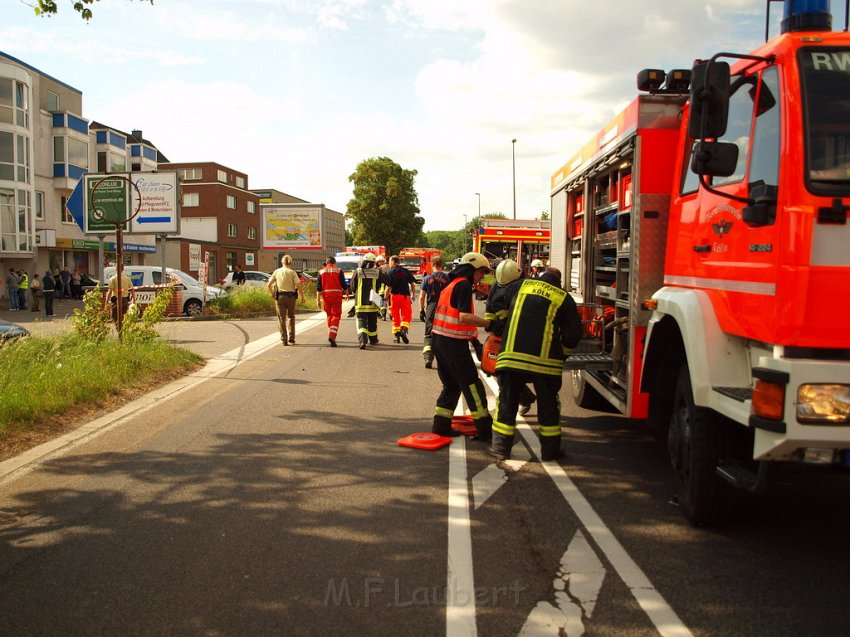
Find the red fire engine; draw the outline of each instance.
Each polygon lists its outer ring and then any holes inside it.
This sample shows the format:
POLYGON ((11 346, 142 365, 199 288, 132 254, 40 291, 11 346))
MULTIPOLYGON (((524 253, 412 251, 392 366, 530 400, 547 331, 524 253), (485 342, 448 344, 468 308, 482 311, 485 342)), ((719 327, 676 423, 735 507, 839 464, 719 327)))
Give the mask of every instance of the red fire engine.
POLYGON ((768 467, 783 463, 816 464, 838 470, 850 466, 850 236, 850 101, 850 33, 832 32, 828 0, 786 1, 782 33, 748 55, 721 53, 687 71, 642 71, 638 78, 639 96, 552 177, 552 264, 563 269, 584 304, 580 308, 596 349, 569 358, 572 394, 579 406, 592 407, 606 401, 631 418, 647 418, 667 428, 670 461, 681 481, 680 506, 692 524, 709 524, 724 517, 737 486, 755 491, 767 485, 768 467))
POLYGON ((401 260, 401 265, 413 273, 419 282, 425 275, 432 273, 431 257, 441 255, 441 250, 436 248, 414 248, 404 248, 398 253, 401 260))

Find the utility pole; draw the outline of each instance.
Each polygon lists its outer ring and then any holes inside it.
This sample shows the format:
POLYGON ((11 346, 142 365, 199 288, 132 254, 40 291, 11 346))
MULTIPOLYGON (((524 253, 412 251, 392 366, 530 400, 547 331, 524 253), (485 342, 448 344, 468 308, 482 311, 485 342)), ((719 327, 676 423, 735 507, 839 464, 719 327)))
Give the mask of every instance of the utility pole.
POLYGON ((512 139, 512 171, 513 193, 513 219, 516 220, 516 190, 515 167, 515 149, 516 139, 512 139))

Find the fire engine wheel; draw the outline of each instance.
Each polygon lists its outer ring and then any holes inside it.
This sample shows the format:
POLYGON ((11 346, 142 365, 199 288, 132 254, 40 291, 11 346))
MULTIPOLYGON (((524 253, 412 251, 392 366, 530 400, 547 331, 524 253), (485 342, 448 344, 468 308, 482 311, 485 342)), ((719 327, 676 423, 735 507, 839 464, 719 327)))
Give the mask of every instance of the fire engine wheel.
POLYGON ((693 526, 704 526, 720 521, 728 512, 733 494, 733 488, 716 474, 716 466, 727 455, 724 440, 727 426, 720 416, 711 410, 695 406, 688 367, 683 364, 677 383, 668 435, 668 449, 671 463, 681 482, 679 501, 682 512, 693 526))
POLYGON ((608 404, 602 395, 594 388, 589 384, 579 370, 570 370, 570 388, 572 397, 577 406, 585 409, 589 409, 593 410, 601 408, 608 404))
POLYGON ((196 316, 201 314, 203 308, 202 303, 194 299, 193 299, 186 302, 184 306, 184 313, 189 316, 196 316))

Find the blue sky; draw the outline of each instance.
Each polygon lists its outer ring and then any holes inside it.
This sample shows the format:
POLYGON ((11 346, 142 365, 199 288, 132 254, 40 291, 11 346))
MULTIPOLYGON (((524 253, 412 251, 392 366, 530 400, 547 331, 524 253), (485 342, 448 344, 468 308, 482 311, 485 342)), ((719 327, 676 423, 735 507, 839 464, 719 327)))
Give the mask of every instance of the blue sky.
MULTIPOLYGON (((641 0, 284 0, 156 0, 154 5, 136 0, 102 0, 93 6, 94 18, 87 24, 71 9, 72 0, 59 0, 60 14, 51 18, 35 18, 29 0, 3 0, 0 9, 0 49, 83 91, 83 116, 126 131, 139 128, 172 161, 215 161, 248 174, 250 188, 275 188, 344 213, 353 188, 347 178, 364 158, 385 156, 418 173, 416 184, 426 230, 455 229, 477 213, 479 192, 482 212, 513 213, 511 139, 515 144, 517 217, 533 218, 549 208, 549 177, 592 135, 635 96, 635 74, 642 68, 689 68, 693 60, 721 50, 746 52, 763 40, 765 0, 641 0)), ((832 1, 836 27, 843 28, 843 2, 832 1)), ((777 20, 782 14, 781 2, 770 9, 777 20)))

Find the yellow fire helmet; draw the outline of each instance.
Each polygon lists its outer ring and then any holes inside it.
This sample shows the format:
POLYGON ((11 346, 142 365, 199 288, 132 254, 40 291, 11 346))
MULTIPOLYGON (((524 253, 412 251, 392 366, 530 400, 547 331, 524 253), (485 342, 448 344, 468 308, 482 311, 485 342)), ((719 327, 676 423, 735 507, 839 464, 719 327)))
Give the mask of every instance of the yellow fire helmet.
POLYGON ((497 267, 495 273, 495 279, 499 285, 506 285, 516 280, 520 277, 521 273, 520 269, 516 261, 509 259, 504 259, 497 267))
POLYGON ((462 264, 468 263, 474 266, 475 269, 483 268, 490 269, 490 264, 486 257, 482 254, 475 252, 470 252, 465 254, 461 257, 460 262, 462 264))
POLYGON ((539 259, 534 259, 529 266, 537 268, 542 268, 544 267, 543 262, 539 259))
POLYGON ((364 254, 363 260, 366 261, 371 262, 375 262, 376 260, 376 256, 372 253, 370 252, 365 255, 364 254))

